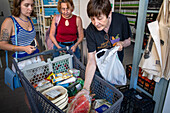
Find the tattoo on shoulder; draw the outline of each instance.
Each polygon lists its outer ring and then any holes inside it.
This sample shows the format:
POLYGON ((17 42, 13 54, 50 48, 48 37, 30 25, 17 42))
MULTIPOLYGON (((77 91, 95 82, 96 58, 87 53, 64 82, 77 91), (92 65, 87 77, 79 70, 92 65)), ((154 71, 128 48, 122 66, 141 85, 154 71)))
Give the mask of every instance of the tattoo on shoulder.
POLYGON ((1 41, 9 41, 10 39, 10 38, 9 34, 8 29, 3 29, 1 33, 0 40, 1 41))

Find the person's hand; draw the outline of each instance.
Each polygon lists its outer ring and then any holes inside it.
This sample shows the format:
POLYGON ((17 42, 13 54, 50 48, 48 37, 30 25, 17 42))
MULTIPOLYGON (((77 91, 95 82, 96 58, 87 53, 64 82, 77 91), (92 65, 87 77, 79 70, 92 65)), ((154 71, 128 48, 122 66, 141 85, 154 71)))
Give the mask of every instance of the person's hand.
MULTIPOLYGON (((60 54, 65 53, 67 52, 63 50, 64 51, 59 51, 60 54)), ((59 48, 57 49, 59 49, 63 48, 61 47, 59 45, 55 47, 59 48)))
POLYGON ((72 52, 75 52, 77 47, 78 46, 74 45, 71 47, 72 52))
POLYGON ((29 46, 24 46, 24 51, 29 54, 33 53, 36 49, 34 46, 28 45, 29 46))
POLYGON ((45 61, 43 55, 40 55, 41 61, 45 61))
POLYGON ((84 89, 81 90, 81 91, 76 94, 75 98, 77 98, 82 95, 89 95, 90 93, 88 90, 84 89))
POLYGON ((116 46, 120 46, 119 47, 118 51, 122 51, 123 49, 123 41, 118 41, 120 42, 117 42, 116 46))

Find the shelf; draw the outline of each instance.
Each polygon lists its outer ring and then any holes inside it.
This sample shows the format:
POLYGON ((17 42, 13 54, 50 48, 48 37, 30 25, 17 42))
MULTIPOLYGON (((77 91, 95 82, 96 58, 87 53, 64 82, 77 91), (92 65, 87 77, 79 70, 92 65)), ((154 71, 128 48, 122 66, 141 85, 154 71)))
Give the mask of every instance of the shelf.
MULTIPOLYGON (((138 8, 140 6, 121 6, 122 9, 123 8, 138 8)), ((115 6, 115 8, 119 8, 120 6, 115 6)))
POLYGON ((46 30, 47 29, 51 26, 45 26, 46 30))
POLYGON ((134 23, 129 23, 129 24, 134 26, 136 24, 134 23))
POLYGON ((147 13, 159 13, 159 10, 147 10, 147 13))
POLYGON ((129 16, 136 17, 136 15, 132 14, 124 14, 122 15, 129 16))
POLYGON ((52 16, 43 16, 46 18, 50 18, 52 16))
POLYGON ((42 5, 45 7, 57 7, 57 5, 42 5))

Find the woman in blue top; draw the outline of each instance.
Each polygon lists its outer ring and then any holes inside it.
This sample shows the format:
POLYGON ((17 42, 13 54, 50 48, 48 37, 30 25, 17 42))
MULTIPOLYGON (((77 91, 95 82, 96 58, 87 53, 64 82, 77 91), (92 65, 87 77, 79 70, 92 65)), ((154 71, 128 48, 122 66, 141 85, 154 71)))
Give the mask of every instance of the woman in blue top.
MULTIPOLYGON (((36 32, 34 28, 33 22, 30 16, 34 16, 34 11, 33 13, 34 5, 34 1, 32 0, 15 0, 13 1, 14 5, 12 14, 13 15, 7 18, 6 18, 2 24, 1 28, 0 45, 0 49, 11 51, 15 51, 14 52, 18 51, 18 58, 21 58, 29 55, 32 54, 38 53, 40 51, 35 47, 36 45, 36 39, 35 41, 36 32), (14 23, 12 19, 13 18, 16 23, 17 31, 17 47, 15 44, 15 32, 14 23), (11 44, 10 42, 11 40, 11 44)), ((33 58, 26 61, 20 62, 18 65, 20 69, 24 68, 25 65, 28 65, 35 62, 39 61, 40 59, 38 56, 37 58, 33 58)), ((12 56, 15 57, 15 54, 12 56)))
MULTIPOLYGON (((40 51, 34 46, 36 46, 35 35, 36 37, 36 32, 34 28, 33 22, 30 17, 30 16, 34 16, 34 11, 33 13, 34 5, 34 1, 32 0, 14 0, 13 3, 14 3, 13 8, 12 16, 6 18, 2 24, 1 28, 0 43, 0 49, 11 51, 15 51, 14 52, 18 51, 18 58, 24 57, 29 55, 32 54, 38 53, 40 51), (15 22, 16 22, 17 32, 17 47, 15 44, 15 32, 14 23, 12 19, 13 17, 15 22)), ((39 57, 35 57, 37 58, 32 58, 18 63, 18 65, 20 69, 24 68, 25 65, 28 65, 37 62, 41 60, 39 57)), ((25 99, 28 106, 30 109, 30 107, 27 99, 25 95, 25 99)), ((15 54, 12 56, 15 57, 15 54)), ((38 43, 37 44, 38 46, 38 43)))

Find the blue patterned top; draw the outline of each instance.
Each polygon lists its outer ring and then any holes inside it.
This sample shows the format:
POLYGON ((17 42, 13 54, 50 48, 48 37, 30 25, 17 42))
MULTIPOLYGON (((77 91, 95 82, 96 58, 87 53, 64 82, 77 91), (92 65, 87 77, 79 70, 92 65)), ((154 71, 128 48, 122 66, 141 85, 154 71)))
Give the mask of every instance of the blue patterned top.
MULTIPOLYGON (((17 22, 14 17, 14 21, 16 22, 17 32, 17 42, 18 42, 17 46, 26 46, 30 45, 33 41, 36 35, 36 30, 35 32, 34 26, 30 18, 28 17, 29 20, 32 26, 32 30, 30 31, 25 30, 24 28, 20 26, 18 22, 17 22)), ((28 56, 26 52, 22 51, 19 51, 18 54, 18 58, 25 57, 23 56, 28 56)), ((14 35, 10 37, 12 44, 15 45, 15 35, 14 35)), ((35 54, 36 51, 37 54, 37 50, 35 51, 34 52, 34 53, 31 54, 35 54)), ((12 18, 11 15, 10 18, 12 18)), ((15 55, 12 56, 15 57, 15 55)), ((30 53, 29 55, 31 55, 30 53)))

